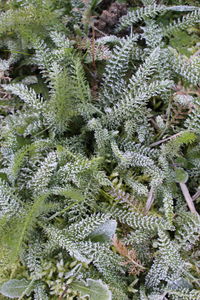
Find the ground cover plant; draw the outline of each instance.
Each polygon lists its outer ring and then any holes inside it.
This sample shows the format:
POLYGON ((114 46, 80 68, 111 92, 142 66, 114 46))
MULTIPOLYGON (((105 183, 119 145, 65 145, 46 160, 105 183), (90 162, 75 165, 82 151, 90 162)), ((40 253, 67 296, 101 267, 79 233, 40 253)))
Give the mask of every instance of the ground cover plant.
POLYGON ((199 249, 200 223, 200 73, 199 37, 200 7, 198 1, 167 1, 145 0, 140 1, 70 0, 13 0, 1 2, 0 25, 0 123, 0 299, 18 298, 23 299, 152 300, 163 300, 200 299, 200 253, 199 249))

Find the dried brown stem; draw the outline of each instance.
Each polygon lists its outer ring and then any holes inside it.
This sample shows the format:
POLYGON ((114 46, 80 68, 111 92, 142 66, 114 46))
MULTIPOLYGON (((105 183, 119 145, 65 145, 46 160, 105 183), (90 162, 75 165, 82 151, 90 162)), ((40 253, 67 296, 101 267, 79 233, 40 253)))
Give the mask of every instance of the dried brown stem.
POLYGON ((165 297, 168 293, 169 292, 164 292, 162 296, 161 294, 161 298, 158 300, 165 300, 166 298, 165 297))
POLYGON ((196 51, 191 57, 192 58, 196 57, 196 56, 200 55, 200 49, 196 51))
POLYGON ((179 183, 181 189, 184 197, 191 212, 197 214, 198 214, 195 207, 191 196, 188 189, 186 184, 184 183, 179 183))
POLYGON ((149 192, 148 197, 145 208, 145 213, 149 213, 148 212, 150 209, 152 205, 155 198, 155 196, 153 192, 153 189, 152 186, 149 192))
POLYGON ((115 235, 113 239, 113 244, 117 251, 120 255, 126 258, 126 261, 125 261, 121 264, 125 265, 129 265, 129 273, 132 274, 138 274, 146 269, 145 267, 141 265, 141 263, 137 258, 137 257, 136 253, 134 249, 129 250, 120 240, 119 241, 115 235))
POLYGON ((151 144, 150 143, 150 147, 154 147, 163 143, 167 141, 177 137, 178 136, 182 134, 182 132, 178 132, 180 133, 177 133, 169 137, 158 141, 151 144))
POLYGON ((200 197, 200 190, 196 190, 198 191, 192 196, 192 200, 194 201, 200 197))

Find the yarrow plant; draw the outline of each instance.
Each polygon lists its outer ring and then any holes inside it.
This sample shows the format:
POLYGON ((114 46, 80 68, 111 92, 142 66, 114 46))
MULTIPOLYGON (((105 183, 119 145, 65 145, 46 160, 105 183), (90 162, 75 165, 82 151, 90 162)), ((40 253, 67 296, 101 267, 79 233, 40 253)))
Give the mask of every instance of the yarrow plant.
POLYGON ((200 169, 200 104, 199 100, 200 60, 198 53, 191 53, 189 58, 170 45, 170 38, 199 24, 200 20, 200 8, 195 6, 161 4, 153 0, 142 0, 138 8, 132 9, 118 20, 112 35, 95 38, 95 30, 102 33, 92 22, 93 14, 101 10, 102 1, 52 1, 48 0, 16 1, 4 2, 0 16, 0 31, 2 54, 0 62, 2 112, 0 138, 0 292, 4 297, 23 299, 44 299, 137 300, 161 300, 200 299, 199 267, 200 255, 198 248, 200 233, 199 199, 200 195, 199 181, 200 169), (95 55, 97 48, 100 56, 95 55), (174 19, 169 22, 170 15, 174 19))

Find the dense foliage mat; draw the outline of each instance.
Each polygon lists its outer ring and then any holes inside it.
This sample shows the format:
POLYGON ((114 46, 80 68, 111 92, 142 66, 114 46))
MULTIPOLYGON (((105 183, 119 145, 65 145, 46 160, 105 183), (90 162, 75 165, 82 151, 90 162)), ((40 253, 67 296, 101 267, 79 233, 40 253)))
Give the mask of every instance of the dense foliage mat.
POLYGON ((13 0, 1 2, 0 25, 0 122, 0 288, 1 298, 36 299, 141 300, 163 300, 200 299, 200 253, 199 249, 200 225, 200 86, 200 65, 199 36, 200 8, 197 1, 162 1, 150 0, 119 2, 100 0, 13 0))

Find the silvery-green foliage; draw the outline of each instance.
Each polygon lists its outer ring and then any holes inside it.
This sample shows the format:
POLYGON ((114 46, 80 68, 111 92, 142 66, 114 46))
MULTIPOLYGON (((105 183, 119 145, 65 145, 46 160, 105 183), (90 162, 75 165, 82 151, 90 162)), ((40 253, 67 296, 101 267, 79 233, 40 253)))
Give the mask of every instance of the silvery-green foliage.
POLYGON ((172 226, 174 214, 174 204, 172 192, 167 188, 163 187, 162 192, 163 197, 162 202, 163 200, 165 214, 166 218, 170 225, 171 224, 172 226))
POLYGON ((27 76, 20 82, 26 85, 30 85, 38 83, 38 78, 37 77, 33 75, 34 76, 29 75, 31 76, 27 76))
POLYGON ((135 250, 139 259, 143 263, 149 262, 152 259, 151 254, 151 248, 150 250, 151 245, 150 238, 152 241, 154 237, 154 233, 149 230, 144 232, 143 229, 139 229, 136 229, 124 238, 124 240, 123 240, 126 245, 132 246, 135 250))
POLYGON ((119 26, 118 30, 122 30, 122 29, 127 27, 142 20, 146 18, 152 18, 156 16, 157 14, 162 13, 166 10, 166 6, 162 5, 158 5, 154 3, 151 5, 147 5, 144 7, 140 8, 135 11, 129 12, 127 15, 122 17, 120 21, 121 21, 119 26))
POLYGON ((159 26, 155 21, 151 19, 152 20, 146 20, 146 26, 142 27, 142 28, 144 32, 142 35, 142 36, 145 40, 148 47, 154 49, 159 46, 163 45, 162 38, 163 40, 163 34, 162 30, 159 26))
POLYGON ((26 104, 32 108, 32 109, 37 111, 42 109, 43 107, 43 99, 37 95, 35 91, 32 89, 23 84, 11 84, 9 85, 2 85, 2 86, 6 91, 10 92, 15 95, 21 97, 19 98, 25 102, 25 104, 26 104))
POLYGON ((199 125, 199 120, 200 108, 199 99, 196 99, 193 101, 194 105, 194 106, 191 113, 185 123, 186 128, 189 128, 187 129, 194 131, 192 132, 198 133, 199 131, 200 123, 199 125))
POLYGON ((21 54, 19 50, 21 47, 20 42, 18 41, 7 39, 1 41, 1 46, 4 47, 8 48, 10 51, 11 52, 9 58, 7 59, 0 59, 0 67, 1 71, 5 72, 8 71, 9 73, 9 69, 14 63, 18 62, 22 55, 21 54))
POLYGON ((131 88, 127 90, 128 91, 122 94, 118 102, 111 108, 106 110, 105 122, 107 123, 109 127, 117 127, 125 121, 129 119, 134 118, 137 125, 137 119, 138 114, 142 114, 142 112, 148 115, 148 111, 147 111, 145 106, 147 105, 149 99, 153 97, 160 96, 158 95, 164 94, 170 90, 173 84, 173 82, 169 80, 164 80, 160 81, 156 80, 156 81, 148 83, 145 80, 141 87, 138 87, 133 96, 131 88), (134 116, 136 111, 137 112, 136 116, 134 116))
MULTIPOLYGON (((35 54, 32 60, 34 62, 39 66, 42 71, 43 74, 45 72, 42 70, 49 70, 53 61, 54 56, 48 47, 44 42, 44 41, 38 39, 34 42, 35 54)), ((45 73, 44 76, 46 75, 45 73)))
POLYGON ((70 48, 71 46, 70 41, 65 35, 58 31, 52 31, 51 33, 50 31, 50 36, 52 40, 58 48, 70 48))
MULTIPOLYGON (((36 279, 37 280, 41 278, 41 274, 42 270, 41 260, 43 255, 43 246, 39 243, 42 241, 38 240, 36 240, 31 243, 29 248, 25 254, 24 255, 24 261, 26 264, 30 272, 31 276, 32 279, 36 279)), ((38 288, 39 290, 39 287, 38 288)), ((36 289, 37 291, 37 288, 36 289)))
POLYGON ((97 39, 97 43, 102 44, 112 43, 116 44, 120 43, 120 40, 122 40, 118 37, 114 35, 110 35, 108 36, 104 36, 100 38, 97 39))
POLYGON ((156 73, 160 58, 160 49, 158 46, 157 48, 155 47, 151 54, 147 57, 146 58, 142 65, 140 65, 140 66, 133 76, 130 79, 128 87, 129 91, 129 93, 134 94, 136 93, 138 88, 146 82, 150 80, 151 79, 153 74, 156 73))
POLYGON ((113 54, 108 63, 105 70, 104 75, 103 86, 104 84, 103 94, 102 96, 107 105, 110 102, 115 102, 119 95, 123 92, 125 83, 124 78, 128 69, 129 59, 132 50, 136 46, 136 42, 138 38, 137 34, 136 36, 130 37, 128 37, 125 39, 120 40, 120 44, 115 47, 113 53, 113 54))
POLYGON ((156 0, 142 0, 142 2, 145 6, 155 4, 156 2, 156 0))
POLYGON ((37 171, 33 177, 29 182, 28 185, 36 194, 47 189, 48 185, 50 181, 54 171, 56 168, 57 164, 57 160, 56 153, 54 152, 50 152, 43 162, 42 162, 37 171))
POLYGON ((187 27, 192 26, 196 23, 199 23, 200 19, 200 9, 198 8, 195 9, 195 10, 190 13, 187 14, 181 18, 178 18, 176 19, 163 30, 165 35, 169 35, 179 30, 183 30, 189 28, 187 27))
POLYGON ((187 107, 193 104, 195 100, 193 96, 184 94, 175 94, 173 99, 174 99, 175 102, 183 106, 187 107))
POLYGON ((198 7, 186 6, 171 6, 159 5, 154 2, 156 1, 150 1, 146 3, 146 0, 144 4, 145 6, 134 11, 129 12, 127 15, 122 17, 120 21, 120 26, 119 24, 118 30, 122 30, 122 29, 132 25, 135 23, 137 23, 142 20, 148 19, 152 19, 156 17, 156 15, 165 13, 170 10, 175 11, 191 11, 193 12, 189 13, 181 19, 180 18, 176 19, 170 24, 165 28, 164 27, 163 32, 165 35, 170 34, 174 31, 182 29, 185 29, 192 25, 196 24, 194 23, 199 23, 199 13, 200 11, 198 7))
MULTIPOLYGON (((120 260, 119 256, 116 254, 114 255, 108 246, 110 243, 107 238, 102 240, 102 236, 106 234, 107 236, 110 234, 106 228, 102 229, 102 220, 106 225, 107 216, 99 216, 97 215, 86 219, 84 225, 83 221, 76 224, 71 225, 68 229, 61 230, 56 228, 52 226, 49 226, 44 229, 50 240, 51 240, 55 247, 67 250, 68 253, 79 261, 83 262, 88 264, 92 262, 98 270, 108 280, 112 281, 112 275, 113 279, 118 276, 118 272, 122 269, 119 264, 116 270, 116 267, 120 260), (81 235, 82 231, 83 225, 85 233, 81 235), (100 236, 100 241, 92 241, 96 238, 98 240, 100 236)), ((114 226, 112 235, 114 234, 115 228, 114 226)))
POLYGON ((180 227, 177 231, 175 236, 177 241, 180 248, 188 251, 195 245, 196 245, 199 240, 200 236, 200 218, 198 215, 194 216, 189 213, 185 213, 183 212, 180 216, 178 221, 181 226, 180 227))
POLYGON ((148 191, 147 187, 143 184, 139 182, 134 180, 135 179, 130 177, 132 176, 128 176, 126 177, 125 178, 126 184, 131 187, 133 194, 139 195, 143 195, 147 196, 148 192, 148 191))
POLYGON ((45 291, 45 287, 40 284, 38 284, 38 285, 34 290, 34 300, 38 300, 42 299, 47 300, 49 299, 45 291))
MULTIPOLYGON (((106 225, 108 221, 108 227, 110 223, 109 220, 109 215, 93 215, 95 216, 90 216, 76 224, 73 224, 66 230, 73 240, 73 238, 80 240, 79 239, 81 240, 85 238, 89 235, 94 234, 95 231, 97 235, 98 228, 99 229, 100 229, 102 225, 106 225)), ((108 232, 109 228, 108 229, 104 231, 107 232, 108 232)))
POLYGON ((159 238, 158 241, 159 252, 158 254, 154 260, 154 262, 150 269, 149 273, 147 274, 146 281, 146 285, 149 287, 155 288, 155 289, 161 284, 161 280, 166 282, 172 280, 171 278, 178 278, 183 274, 186 269, 185 263, 184 262, 180 255, 179 250, 178 244, 174 241, 171 241, 169 237, 165 231, 159 230, 158 231, 159 238))
POLYGON ((178 299, 191 300, 189 299, 194 300, 199 299, 200 295, 199 291, 197 290, 190 290, 186 288, 181 289, 183 290, 177 291, 170 291, 169 293, 174 296, 178 298, 172 298, 174 299, 178 299))
POLYGON ((135 229, 141 229, 148 230, 151 232, 153 232, 159 228, 167 229, 169 228, 169 224, 162 218, 158 218, 153 216, 145 216, 141 214, 131 211, 132 210, 128 211, 124 209, 120 209, 116 208, 118 209, 113 209, 113 211, 111 211, 112 215, 116 218, 122 223, 124 223, 130 226, 135 229))
POLYGON ((190 59, 190 60, 185 57, 180 55, 173 49, 170 48, 171 56, 171 63, 173 68, 176 73, 180 74, 184 78, 194 85, 196 85, 199 83, 200 79, 200 59, 198 56, 190 59))
MULTIPOLYGON (((199 148, 199 101, 197 96, 200 73, 198 55, 188 58, 166 44, 168 38, 178 30, 182 30, 199 22, 199 9, 192 6, 165 6, 153 0, 142 0, 143 6, 131 11, 119 21, 118 31, 137 24, 137 34, 133 27, 127 37, 106 36, 94 42, 98 45, 107 44, 112 55, 106 60, 104 72, 98 78, 98 63, 94 72, 87 71, 89 64, 84 65, 83 51, 79 49, 80 36, 74 38, 75 26, 79 25, 89 11, 93 2, 70 1, 72 10, 69 17, 65 9, 51 9, 51 1, 24 1, 18 2, 20 9, 14 20, 14 10, 0 13, 0 35, 12 30, 13 35, 10 42, 1 43, 12 50, 9 57, 0 61, 2 71, 7 72, 21 57, 21 53, 15 53, 19 43, 11 41, 16 36, 21 38, 25 49, 31 50, 31 57, 22 63, 36 66, 41 75, 28 76, 1 86, 5 93, 9 93, 17 104, 17 108, 4 118, 1 125, 0 168, 0 263, 12 273, 23 267, 25 275, 35 282, 33 299, 47 299, 51 293, 56 297, 61 297, 60 290, 69 285, 82 292, 82 297, 86 297, 85 290, 94 298, 92 286, 105 292, 108 299, 113 295, 113 300, 133 298, 142 300, 159 299, 197 299, 196 270, 193 260, 199 237, 199 216, 189 213, 177 179, 177 169, 186 175, 189 192, 194 192, 199 186, 200 165, 199 148), (63 274, 67 274, 64 282, 54 277, 54 265, 59 264, 56 253, 63 256, 63 274), (40 36, 30 35, 25 29, 29 27, 32 17, 35 21, 40 20, 43 29, 40 36), (172 12, 185 15, 166 26, 158 16, 172 12), (128 274, 128 264, 138 261, 144 266, 142 275, 128 274), (72 34, 63 25, 60 17, 57 26, 49 26, 54 11, 61 15, 65 11, 65 21, 72 34), (74 273, 65 268, 66 262, 85 266, 86 270, 74 273), (174 122, 174 105, 185 111, 184 118, 178 123, 174 122), (24 23, 24 33, 14 28, 21 13, 24 23), (44 278, 49 259, 51 282, 55 282, 53 287, 48 286, 49 278, 44 278), (47 16, 34 9, 39 2, 42 10, 47 5, 47 16), (113 236, 117 234, 122 250, 113 245, 113 236), (99 85, 98 93, 93 92, 93 78, 99 85), (144 209, 147 201, 152 201, 149 211, 144 209), (45 92, 37 86, 41 79, 45 92), (191 94, 189 88, 194 88, 195 92, 191 94), (183 289, 189 286, 190 290, 183 289)), ((85 28, 91 24, 83 24, 85 28)))
POLYGON ((9 186, 7 182, 0 179, 0 218, 4 217, 10 217, 16 214, 17 211, 18 213, 21 209, 20 199, 18 197, 15 193, 15 191, 13 187, 9 186))
POLYGON ((140 300, 148 300, 148 298, 145 291, 145 288, 142 286, 140 289, 140 300))

